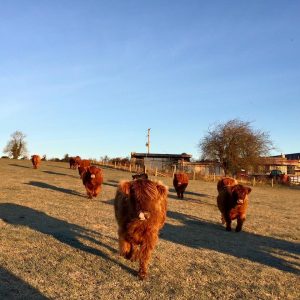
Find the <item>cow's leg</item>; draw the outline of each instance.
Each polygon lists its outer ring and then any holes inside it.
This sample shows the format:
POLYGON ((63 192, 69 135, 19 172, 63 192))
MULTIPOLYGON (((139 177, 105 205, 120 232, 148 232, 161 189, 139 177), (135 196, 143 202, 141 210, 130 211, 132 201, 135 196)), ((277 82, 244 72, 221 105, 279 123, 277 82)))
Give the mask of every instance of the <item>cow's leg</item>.
POLYGON ((85 188, 86 188, 87 195, 89 199, 92 199, 93 191, 91 190, 86 186, 85 188))
POLYGON ((221 214, 221 220, 222 224, 225 224, 225 218, 223 214, 221 214))
POLYGON ((145 279, 147 275, 148 267, 150 261, 151 255, 157 241, 157 232, 156 234, 152 234, 145 238, 141 245, 139 254, 140 264, 138 275, 141 280, 145 279))
POLYGON ((226 224, 226 229, 227 231, 231 231, 231 221, 232 223, 229 212, 226 212, 224 215, 225 220, 226 224))
POLYGON ((97 197, 97 196, 101 191, 101 186, 97 186, 94 190, 93 196, 96 197, 97 197))
POLYGON ((131 251, 130 260, 132 261, 136 261, 139 257, 139 247, 136 245, 135 244, 131 244, 131 251))
POLYGON ((125 239, 123 235, 119 233, 119 254, 124 257, 126 258, 130 258, 129 255, 130 257, 131 248, 131 244, 125 239))
POLYGON ((243 214, 242 216, 238 216, 237 219, 237 225, 235 230, 236 232, 240 232, 242 229, 243 224, 245 220, 245 216, 243 214))

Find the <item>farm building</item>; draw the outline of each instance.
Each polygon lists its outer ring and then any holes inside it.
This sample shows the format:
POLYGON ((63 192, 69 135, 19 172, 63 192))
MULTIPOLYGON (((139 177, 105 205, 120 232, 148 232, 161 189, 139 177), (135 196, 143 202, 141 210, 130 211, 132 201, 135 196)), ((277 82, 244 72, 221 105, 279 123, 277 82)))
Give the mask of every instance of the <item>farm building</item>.
POLYGON ((175 165, 178 166, 183 163, 188 162, 190 162, 192 155, 184 153, 180 154, 166 154, 144 153, 140 153, 132 152, 131 155, 131 163, 143 167, 145 166, 148 169, 153 169, 157 168, 159 170, 166 171, 170 171, 175 165))
POLYGON ((221 163, 219 163, 215 161, 208 161, 204 160, 206 161, 189 162, 185 162, 183 165, 183 169, 188 173, 192 173, 194 172, 203 176, 210 175, 214 174, 218 176, 224 176, 224 171, 220 164, 221 163))
POLYGON ((269 172, 274 169, 279 170, 286 174, 292 174, 299 175, 300 173, 300 161, 299 156, 300 158, 300 153, 296 153, 294 154, 289 154, 287 155, 283 154, 266 158, 264 160, 263 167, 264 165, 264 170, 265 172, 269 172))
POLYGON ((300 163, 300 153, 293 153, 291 154, 285 154, 284 156, 289 160, 298 160, 300 163))

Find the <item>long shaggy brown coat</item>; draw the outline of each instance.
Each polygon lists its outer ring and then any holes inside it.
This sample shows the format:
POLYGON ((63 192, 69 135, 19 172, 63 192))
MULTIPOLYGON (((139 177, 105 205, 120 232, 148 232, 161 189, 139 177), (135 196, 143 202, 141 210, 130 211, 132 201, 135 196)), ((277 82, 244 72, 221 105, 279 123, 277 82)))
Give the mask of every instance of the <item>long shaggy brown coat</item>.
POLYGON ((251 192, 251 188, 244 186, 240 184, 236 184, 238 185, 224 187, 219 193, 217 197, 217 204, 222 216, 223 223, 226 223, 226 230, 231 232, 231 224, 232 220, 237 219, 237 225, 235 230, 237 232, 241 231, 244 222, 246 218, 246 212, 248 205, 248 196, 251 192))
POLYGON ((139 179, 131 181, 120 181, 116 194, 114 204, 115 215, 118 225, 119 247, 120 255, 128 259, 135 260, 139 259, 139 270, 138 275, 142 280, 146 277, 151 254, 157 242, 159 230, 163 227, 166 219, 168 188, 161 183, 145 179, 139 179))
POLYGON ((41 159, 39 155, 33 155, 32 154, 31 159, 33 166, 34 169, 37 169, 41 162, 41 159))
POLYGON ((101 191, 103 180, 103 173, 101 169, 94 166, 90 166, 86 168, 86 169, 82 174, 82 181, 86 189, 87 194, 90 199, 93 197, 97 197, 97 196, 101 191))
POLYGON ((178 198, 179 198, 183 199, 184 195, 184 193, 187 187, 189 182, 189 178, 187 174, 185 173, 175 173, 174 176, 173 181, 173 185, 176 191, 178 198))
POLYGON ((71 157, 69 160, 70 168, 72 169, 76 169, 80 164, 81 160, 80 156, 75 156, 77 157, 71 157))
POLYGON ((81 160, 79 165, 78 167, 78 171, 81 178, 82 178, 82 175, 87 169, 90 165, 90 161, 85 159, 83 160, 81 160))
POLYGON ((217 188, 218 192, 222 191, 223 189, 224 188, 229 186, 233 186, 238 184, 238 181, 236 179, 229 177, 224 177, 220 179, 217 184, 217 188))

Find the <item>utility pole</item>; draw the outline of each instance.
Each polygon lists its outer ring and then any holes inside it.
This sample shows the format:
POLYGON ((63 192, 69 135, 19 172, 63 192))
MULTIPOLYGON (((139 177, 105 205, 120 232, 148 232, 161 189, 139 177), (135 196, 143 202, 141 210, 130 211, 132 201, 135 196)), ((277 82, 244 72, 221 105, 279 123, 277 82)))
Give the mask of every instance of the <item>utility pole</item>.
POLYGON ((146 145, 148 154, 150 153, 150 132, 151 128, 148 128, 147 141, 146 145))

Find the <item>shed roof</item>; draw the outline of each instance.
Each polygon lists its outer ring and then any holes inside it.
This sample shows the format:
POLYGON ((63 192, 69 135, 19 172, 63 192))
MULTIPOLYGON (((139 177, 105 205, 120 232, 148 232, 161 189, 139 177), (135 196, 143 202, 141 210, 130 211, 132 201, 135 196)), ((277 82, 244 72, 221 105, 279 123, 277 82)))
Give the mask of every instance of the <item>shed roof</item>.
POLYGON ((180 154, 167 154, 149 153, 140 153, 132 152, 131 154, 131 158, 147 158, 145 157, 152 158, 162 158, 179 159, 189 159, 193 156, 192 155, 184 153, 180 154))

